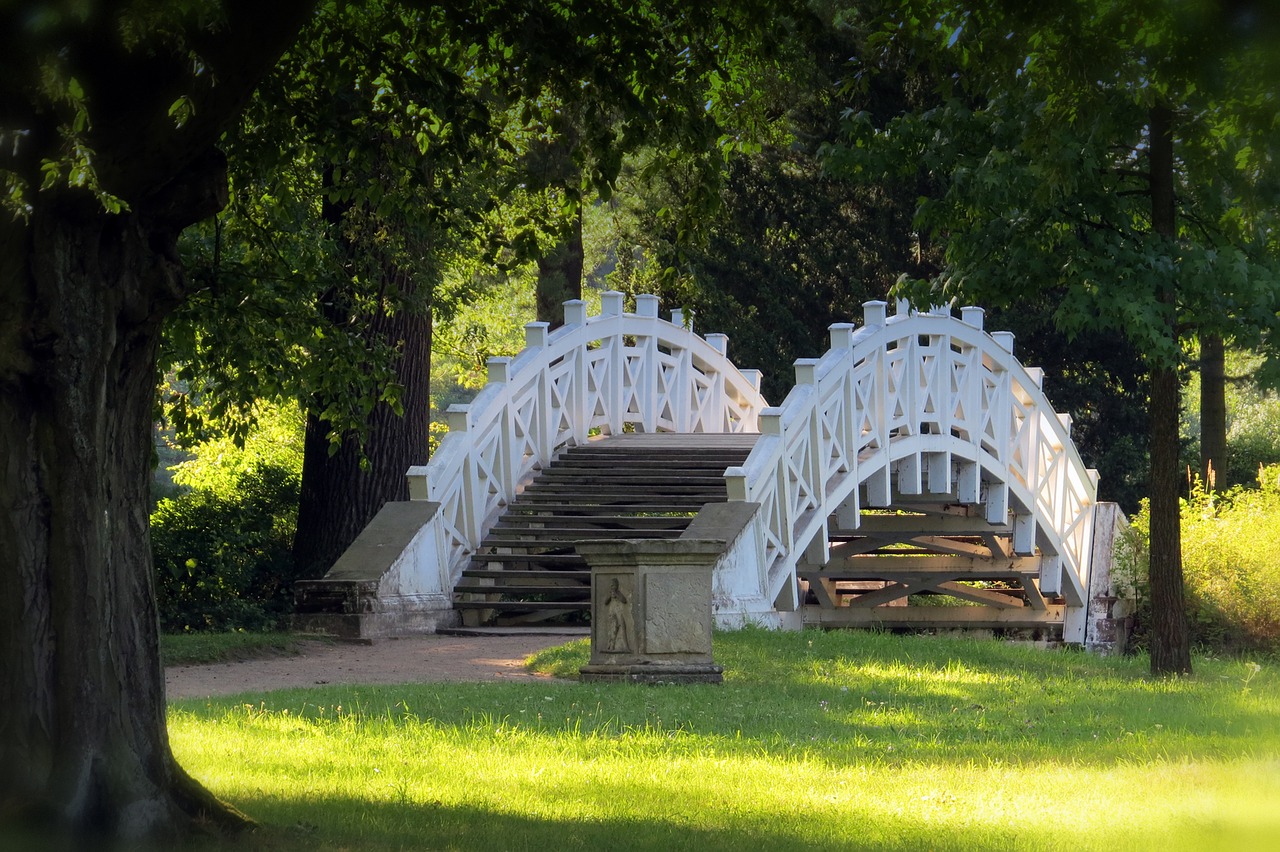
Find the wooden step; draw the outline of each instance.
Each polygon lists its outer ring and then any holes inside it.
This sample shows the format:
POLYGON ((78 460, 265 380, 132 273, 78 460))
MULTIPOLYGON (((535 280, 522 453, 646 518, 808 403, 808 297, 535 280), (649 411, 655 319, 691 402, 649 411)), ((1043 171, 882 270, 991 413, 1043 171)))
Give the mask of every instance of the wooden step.
POLYGON ((536 595, 557 596, 558 601, 564 596, 576 599, 590 594, 590 585, 565 586, 530 584, 526 585, 510 584, 495 585, 491 586, 467 584, 460 584, 454 588, 455 594, 512 595, 536 595))
POLYGON ((603 488, 589 492, 579 487, 549 489, 528 488, 519 494, 512 506, 551 503, 558 502, 579 507, 621 502, 628 503, 638 506, 655 507, 659 510, 674 499, 691 506, 701 506, 700 499, 723 501, 727 499, 727 491, 723 488, 713 491, 702 489, 691 489, 685 492, 657 494, 648 489, 614 490, 603 488))
POLYGON ((664 486, 674 485, 697 486, 709 489, 725 488, 725 481, 722 475, 706 475, 685 471, 663 471, 642 474, 611 471, 607 473, 584 471, 552 471, 541 476, 531 487, 539 488, 554 484, 570 483, 605 484, 609 485, 638 487, 651 485, 664 486))
POLYGON ((626 434, 593 441, 564 451, 529 483, 505 511, 467 567, 456 590, 460 597, 475 596, 475 600, 460 600, 454 605, 469 618, 508 624, 529 624, 558 618, 581 619, 590 607, 591 572, 585 560, 573 551, 576 541, 615 538, 669 539, 680 536, 703 505, 728 501, 723 470, 744 463, 758 435, 658 435, 626 434))
POLYGON ((473 563, 495 563, 516 562, 539 563, 551 562, 567 564, 586 564, 584 558, 575 553, 563 554, 510 554, 500 553, 490 554, 486 553, 473 555, 473 563))
POLYGON ((691 520, 702 506, 685 510, 672 511, 666 504, 637 505, 620 512, 618 506, 601 506, 597 504, 537 502, 525 503, 509 504, 505 520, 530 518, 580 520, 591 517, 593 523, 610 521, 647 523, 651 522, 691 520))
POLYGON ((485 569, 469 567, 463 570, 462 575, 463 579, 482 579, 486 578, 501 579, 515 577, 518 582, 528 579, 571 580, 590 583, 590 570, 508 569, 485 569))
POLYGON ((527 526, 511 526, 495 527, 482 546, 502 546, 499 538, 504 542, 527 543, 529 537, 544 538, 550 536, 556 540, 571 541, 585 539, 614 538, 625 532, 629 538, 667 538, 678 537, 683 531, 681 527, 673 528, 661 527, 625 530, 584 527, 580 528, 562 525, 549 527, 527 526))
POLYGON ((491 535, 482 542, 480 549, 509 547, 514 548, 545 547, 572 548, 575 542, 588 539, 607 539, 620 538, 643 539, 666 539, 679 537, 683 530, 652 529, 631 531, 578 529, 564 527, 549 529, 504 529, 501 536, 491 535))
POLYGON ((479 609, 512 610, 541 610, 590 611, 590 600, 578 601, 487 601, 473 600, 471 601, 454 601, 454 607, 458 609, 479 609))

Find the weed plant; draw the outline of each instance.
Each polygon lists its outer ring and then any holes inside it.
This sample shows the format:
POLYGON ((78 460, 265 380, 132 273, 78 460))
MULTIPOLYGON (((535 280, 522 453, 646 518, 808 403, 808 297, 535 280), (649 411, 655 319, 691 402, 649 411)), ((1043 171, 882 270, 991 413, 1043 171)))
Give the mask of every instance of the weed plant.
POLYGON ((319 688, 176 702, 170 709, 171 742, 182 764, 213 790, 263 822, 263 828, 225 848, 333 850, 450 849, 797 849, 967 850, 972 849, 1276 849, 1280 829, 1280 681, 1271 667, 1243 661, 1198 660, 1195 677, 1163 680, 1147 677, 1145 660, 1040 650, 1006 643, 839 632, 774 633, 749 630, 715 636, 715 655, 727 672, 723 686, 658 687, 588 684, 567 679, 589 658, 585 640, 543 652, 531 661, 536 670, 558 677, 537 683, 488 683, 319 688))

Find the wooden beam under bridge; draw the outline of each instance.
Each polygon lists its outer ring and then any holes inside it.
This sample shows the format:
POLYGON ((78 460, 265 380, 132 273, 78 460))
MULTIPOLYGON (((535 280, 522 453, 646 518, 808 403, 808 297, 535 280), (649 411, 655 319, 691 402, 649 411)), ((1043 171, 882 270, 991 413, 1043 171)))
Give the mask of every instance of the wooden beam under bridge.
POLYGON ((1052 605, 1043 610, 1030 608, 1004 609, 981 606, 837 608, 804 607, 803 618, 806 625, 837 627, 851 626, 868 627, 911 627, 950 626, 991 629, 1010 628, 1027 628, 1060 625, 1064 619, 1065 606, 1052 605))

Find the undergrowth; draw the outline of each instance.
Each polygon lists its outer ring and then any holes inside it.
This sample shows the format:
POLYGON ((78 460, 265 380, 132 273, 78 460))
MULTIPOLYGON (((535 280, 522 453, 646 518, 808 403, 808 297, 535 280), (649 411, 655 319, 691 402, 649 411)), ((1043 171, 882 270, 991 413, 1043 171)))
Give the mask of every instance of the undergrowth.
MULTIPOLYGON (((1257 488, 1236 486, 1223 493, 1213 493, 1194 482, 1189 498, 1182 503, 1181 518, 1183 568, 1192 641, 1208 653, 1280 655, 1280 464, 1259 469, 1257 488)), ((1137 577, 1145 578, 1145 541, 1149 524, 1146 504, 1132 523, 1141 540, 1135 554, 1138 558, 1137 577)), ((1139 602, 1146 602, 1146 588, 1140 583, 1139 602)), ((1139 622, 1141 627, 1144 611, 1139 609, 1139 622)))

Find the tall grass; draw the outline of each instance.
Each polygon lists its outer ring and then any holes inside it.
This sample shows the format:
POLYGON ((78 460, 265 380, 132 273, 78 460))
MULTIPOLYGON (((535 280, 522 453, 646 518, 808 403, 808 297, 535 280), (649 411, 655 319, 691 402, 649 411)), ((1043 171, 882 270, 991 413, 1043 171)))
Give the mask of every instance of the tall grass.
MULTIPOLYGON (((1207 651, 1261 653, 1280 656, 1280 464, 1258 470, 1258 488, 1233 487, 1224 494, 1213 493, 1194 483, 1189 498, 1181 503, 1182 552, 1189 618, 1194 642, 1207 651)), ((1133 521, 1135 529, 1145 539, 1147 527, 1147 506, 1133 521)), ((1146 567, 1141 546, 1136 573, 1145 579, 1146 567)))
MULTIPOLYGON (((197 778, 265 823, 260 833, 232 844, 236 849, 1094 849, 1269 848, 1280 826, 1280 682, 1271 668, 1245 662, 1201 661, 1195 679, 1151 680, 1142 660, 1108 659, 987 642, 844 633, 779 634, 749 631, 716 636, 716 657, 728 670, 722 687, 659 688, 572 682, 454 684, 297 690, 173 704, 169 715, 174 749, 197 778)), ((534 665, 550 673, 568 673, 586 659, 585 641, 539 654, 534 665)))

